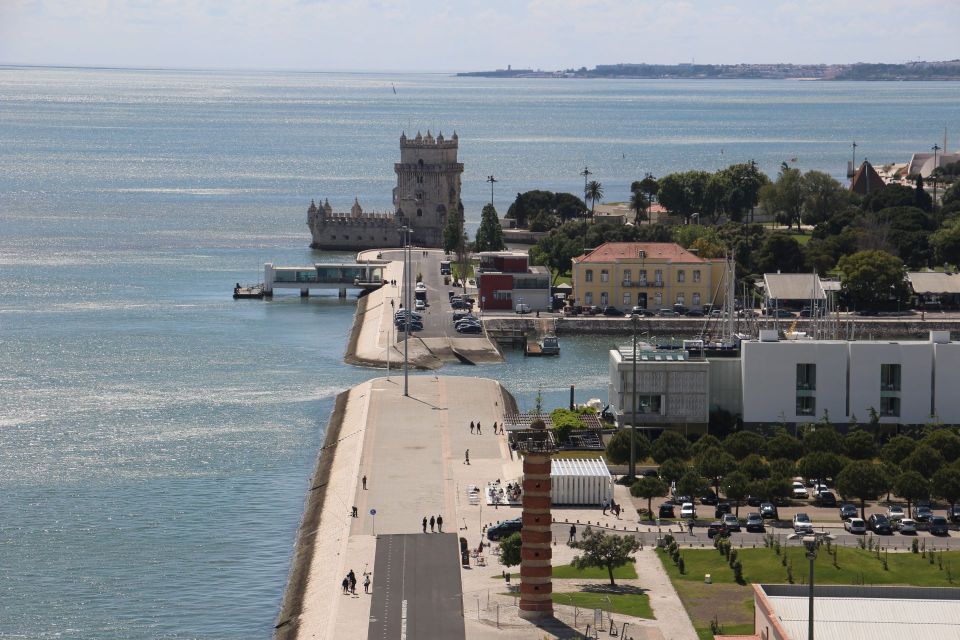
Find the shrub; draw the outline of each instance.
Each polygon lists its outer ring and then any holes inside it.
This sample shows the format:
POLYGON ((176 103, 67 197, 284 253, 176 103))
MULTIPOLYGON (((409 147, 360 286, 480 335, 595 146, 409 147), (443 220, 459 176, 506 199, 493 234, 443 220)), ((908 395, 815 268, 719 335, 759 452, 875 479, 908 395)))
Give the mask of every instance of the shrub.
POLYGON ((682 556, 680 556, 678 560, 677 565, 679 572, 681 575, 685 574, 685 564, 682 556))
POLYGON ((917 554, 915 553, 919 553, 919 540, 915 538, 914 538, 911 543, 911 552, 917 554))
POLYGON ((742 567, 742 563, 739 559, 734 563, 733 568, 735 581, 739 584, 744 584, 742 567))

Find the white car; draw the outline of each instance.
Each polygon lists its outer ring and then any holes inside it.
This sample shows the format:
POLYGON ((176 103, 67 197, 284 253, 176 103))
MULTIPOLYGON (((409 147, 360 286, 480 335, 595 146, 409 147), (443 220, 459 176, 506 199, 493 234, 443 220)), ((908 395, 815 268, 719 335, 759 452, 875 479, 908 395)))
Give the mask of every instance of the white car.
POLYGON ((420 292, 425 292, 428 290, 427 289, 426 285, 422 282, 417 282, 415 286, 415 291, 420 292))
POLYGON ((902 520, 906 515, 902 507, 900 506, 894 505, 888 507, 887 516, 891 521, 902 520))
POLYGON ((826 484, 821 483, 815 485, 813 489, 814 496, 821 493, 829 490, 826 484))
POLYGON ((807 490, 801 481, 794 481, 792 488, 792 494, 794 498, 799 499, 808 499, 809 496, 807 490))
POLYGON ((793 518, 793 527, 796 533, 800 534, 805 533, 813 533, 813 525, 807 513, 798 513, 793 518))
POLYGON ((903 518, 895 523, 896 527, 901 534, 917 534, 917 524, 914 520, 907 518, 903 518))
POLYGON ((853 534, 866 534, 866 523, 860 518, 852 518, 844 521, 844 529, 853 534))
POLYGON ((681 519, 688 519, 695 518, 695 510, 694 503, 686 502, 681 505, 680 516, 681 519))
POLYGON ((420 311, 425 310, 426 306, 426 305, 425 301, 421 300, 416 300, 415 303, 415 310, 420 311))

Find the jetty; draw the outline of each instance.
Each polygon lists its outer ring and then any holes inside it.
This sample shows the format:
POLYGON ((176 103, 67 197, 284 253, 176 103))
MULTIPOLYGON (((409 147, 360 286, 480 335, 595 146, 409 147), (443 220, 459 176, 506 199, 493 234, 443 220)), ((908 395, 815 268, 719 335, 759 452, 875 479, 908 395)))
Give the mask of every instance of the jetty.
POLYGON ((293 289, 299 290, 301 297, 307 297, 311 289, 337 289, 341 298, 345 298, 347 289, 354 288, 369 291, 377 289, 387 283, 383 275, 388 261, 374 259, 352 263, 317 263, 306 266, 278 266, 268 262, 264 266, 264 279, 262 290, 265 296, 272 296, 276 289, 293 289))

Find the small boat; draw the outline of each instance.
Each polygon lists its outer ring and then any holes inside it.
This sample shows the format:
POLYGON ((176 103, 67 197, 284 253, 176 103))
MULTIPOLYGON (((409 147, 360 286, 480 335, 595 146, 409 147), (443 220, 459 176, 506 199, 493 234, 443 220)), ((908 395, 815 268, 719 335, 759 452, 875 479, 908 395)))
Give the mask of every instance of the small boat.
POLYGON ((539 340, 538 343, 542 355, 559 355, 560 349, 558 338, 553 335, 548 335, 539 340))
POLYGON ((264 296, 264 290, 262 284, 243 286, 237 283, 232 294, 234 299, 262 299, 264 296))

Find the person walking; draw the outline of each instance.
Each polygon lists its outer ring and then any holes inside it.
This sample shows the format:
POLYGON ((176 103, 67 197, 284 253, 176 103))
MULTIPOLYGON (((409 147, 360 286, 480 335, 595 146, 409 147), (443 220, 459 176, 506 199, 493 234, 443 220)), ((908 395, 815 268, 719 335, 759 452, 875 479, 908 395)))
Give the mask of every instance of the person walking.
POLYGON ((469 449, 468 448, 465 452, 465 463, 466 465, 470 465, 469 453, 469 449))
POLYGON ((609 508, 609 504, 607 499, 605 497, 602 502, 603 514, 603 515, 607 515, 607 509, 609 508))
POLYGON ((496 435, 498 434, 498 427, 496 421, 493 424, 493 434, 496 435))
POLYGON ((348 575, 350 590, 352 594, 356 594, 356 586, 357 580, 354 571, 351 569, 348 575))
POLYGON ((438 515, 436 519, 437 526, 438 530, 438 532, 442 532, 442 528, 443 520, 442 515, 438 515))
POLYGON ((423 533, 426 533, 426 531, 428 520, 426 516, 424 516, 422 522, 423 533))
POLYGON ((343 593, 348 595, 349 585, 349 579, 348 577, 344 577, 341 584, 342 584, 343 593))
POLYGON ((364 574, 364 580, 363 584, 365 593, 368 594, 371 592, 369 590, 371 582, 370 573, 366 572, 364 574))
POLYGON ((474 434, 475 429, 475 425, 473 421, 471 421, 470 424, 470 430, 471 434, 474 434))
POLYGON ((363 490, 367 490, 367 477, 365 474, 362 478, 362 486, 363 490))
POLYGON ((431 516, 429 521, 431 532, 434 532, 435 524, 435 520, 434 516, 431 516))
POLYGON ((572 524, 569 531, 569 538, 568 543, 572 543, 576 541, 576 529, 575 525, 572 524))
POLYGON ((476 432, 479 436, 480 435, 482 434, 481 429, 481 425, 479 421, 476 424, 476 432))
POLYGON ((356 518, 358 517, 358 508, 355 506, 352 507, 352 512, 351 517, 356 518))

